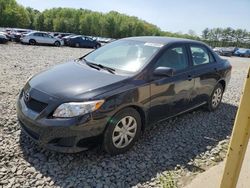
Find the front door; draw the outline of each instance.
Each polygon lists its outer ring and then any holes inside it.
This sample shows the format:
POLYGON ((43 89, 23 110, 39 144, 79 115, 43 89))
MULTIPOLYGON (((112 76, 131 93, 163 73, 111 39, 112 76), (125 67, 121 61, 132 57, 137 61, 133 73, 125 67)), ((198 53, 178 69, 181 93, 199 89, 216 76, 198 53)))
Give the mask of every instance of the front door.
POLYGON ((49 35, 44 33, 43 36, 43 41, 44 39, 43 43, 48 44, 54 44, 54 40, 52 36, 49 35))
POLYGON ((153 80, 150 85, 151 95, 151 106, 149 112, 149 119, 150 123, 173 116, 185 110, 190 108, 191 95, 194 85, 194 81, 192 78, 190 70, 190 65, 188 56, 187 51, 187 47, 184 45, 180 45, 176 46, 173 46, 167 49, 159 58, 156 62, 154 69, 158 67, 168 67, 173 68, 175 72, 173 76, 169 77, 163 76, 154 76, 153 80))

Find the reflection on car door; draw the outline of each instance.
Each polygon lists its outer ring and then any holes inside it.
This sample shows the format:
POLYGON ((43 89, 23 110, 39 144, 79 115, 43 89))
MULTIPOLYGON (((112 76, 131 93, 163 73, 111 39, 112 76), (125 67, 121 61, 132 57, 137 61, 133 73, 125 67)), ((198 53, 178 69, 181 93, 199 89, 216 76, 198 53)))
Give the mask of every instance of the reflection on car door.
POLYGON ((53 38, 51 38, 53 37, 45 33, 43 35, 43 39, 45 44, 53 44, 54 42, 53 38))
POLYGON ((192 102, 194 106, 195 105, 201 104, 207 101, 209 98, 217 82, 220 78, 219 71, 220 73, 220 67, 218 63, 216 63, 216 61, 212 54, 207 48, 208 47, 198 44, 193 44, 195 45, 190 45, 189 49, 192 57, 192 75, 194 79, 195 82, 192 102))
POLYGON ((194 81, 191 76, 189 59, 187 52, 187 47, 184 45, 180 45, 176 46, 173 46, 165 51, 156 62, 154 69, 158 67, 169 67, 174 68, 175 72, 174 76, 170 77, 158 76, 154 76, 153 80, 150 85, 151 95, 151 106, 149 112, 149 118, 150 123, 169 117, 170 117, 190 108, 190 103, 191 95, 194 85, 194 81))
POLYGON ((87 44, 86 37, 82 37, 80 38, 81 42, 81 47, 88 47, 87 44))

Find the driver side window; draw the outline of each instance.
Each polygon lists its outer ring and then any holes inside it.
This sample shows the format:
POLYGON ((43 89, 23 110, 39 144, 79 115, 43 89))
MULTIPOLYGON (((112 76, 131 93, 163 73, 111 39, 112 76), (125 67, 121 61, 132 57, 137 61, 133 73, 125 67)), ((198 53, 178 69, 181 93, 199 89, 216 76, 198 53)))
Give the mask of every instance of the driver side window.
POLYGON ((49 38, 49 35, 45 33, 43 33, 43 37, 48 38, 49 38))
POLYGON ((177 71, 182 70, 188 67, 188 60, 187 56, 186 49, 184 46, 180 46, 178 47, 174 47, 166 50, 158 60, 156 63, 156 68, 159 67, 168 67, 172 68, 177 71))

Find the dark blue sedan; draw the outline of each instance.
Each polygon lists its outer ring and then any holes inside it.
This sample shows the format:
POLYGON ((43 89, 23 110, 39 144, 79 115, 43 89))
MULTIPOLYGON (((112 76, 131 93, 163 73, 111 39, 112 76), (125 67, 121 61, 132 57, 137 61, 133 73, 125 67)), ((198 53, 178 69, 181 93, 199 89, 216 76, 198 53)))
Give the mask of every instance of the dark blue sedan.
POLYGON ((93 48, 97 49, 97 48, 101 47, 101 44, 95 40, 90 37, 84 36, 74 36, 70 38, 68 42, 68 45, 72 47, 76 47, 89 48, 93 48))
POLYGON ((234 53, 235 56, 246 57, 250 57, 250 49, 246 49, 243 48, 239 49, 234 53))
POLYGON ((183 39, 160 37, 133 37, 119 40, 108 44, 74 61, 62 64, 36 75, 27 82, 20 94, 17 104, 17 115, 24 132, 44 147, 61 152, 77 152, 87 149, 95 139, 101 141, 102 147, 105 151, 113 155, 123 153, 130 149, 139 138, 144 129, 150 125, 197 108, 204 105, 210 112, 216 110, 220 104, 231 75, 231 65, 227 60, 223 60, 204 43, 196 41, 183 39))

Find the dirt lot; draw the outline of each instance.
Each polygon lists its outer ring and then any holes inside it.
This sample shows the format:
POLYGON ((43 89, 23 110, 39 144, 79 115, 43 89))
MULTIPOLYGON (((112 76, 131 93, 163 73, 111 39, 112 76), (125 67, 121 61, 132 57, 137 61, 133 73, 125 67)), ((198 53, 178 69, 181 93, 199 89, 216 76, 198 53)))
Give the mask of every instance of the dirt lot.
POLYGON ((197 174, 215 165, 224 159, 228 143, 228 139, 231 132, 233 123, 239 100, 244 78, 246 77, 247 69, 250 64, 250 58, 228 58, 231 62, 233 66, 232 78, 224 97, 222 105, 216 112, 212 113, 199 109, 181 116, 158 124, 146 132, 132 150, 123 155, 112 157, 99 150, 98 148, 76 154, 63 154, 47 151, 34 144, 31 140, 21 133, 16 117, 15 103, 18 93, 28 78, 32 75, 38 72, 46 69, 56 64, 79 57, 90 50, 63 47, 59 48, 42 46, 32 46, 16 44, 10 44, 8 45, 0 45, 0 153, 0 187, 104 187, 158 187, 164 185, 171 185, 181 187, 186 184, 197 174))

